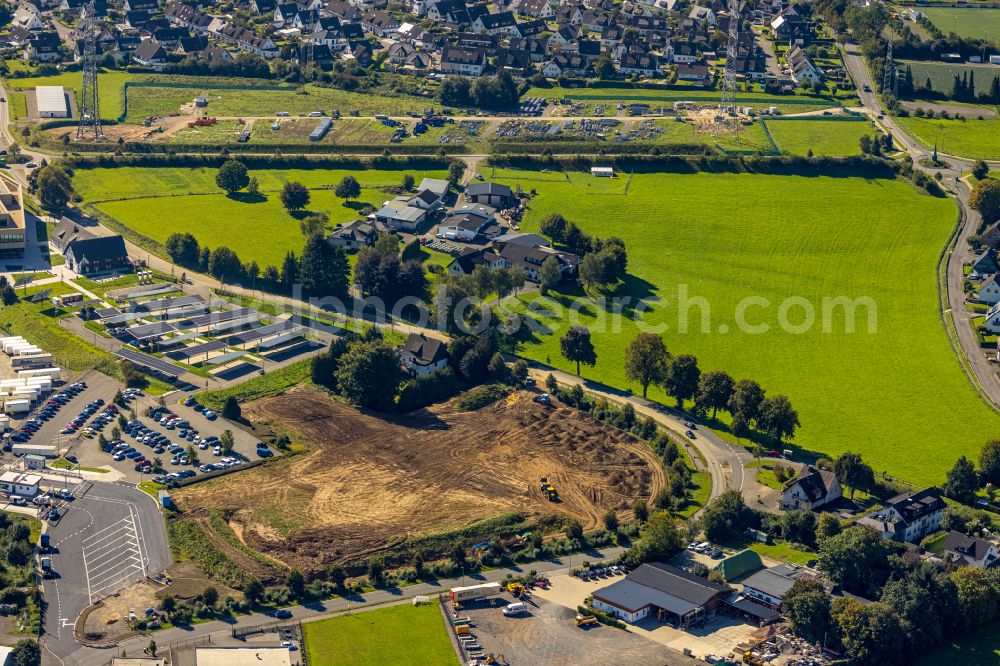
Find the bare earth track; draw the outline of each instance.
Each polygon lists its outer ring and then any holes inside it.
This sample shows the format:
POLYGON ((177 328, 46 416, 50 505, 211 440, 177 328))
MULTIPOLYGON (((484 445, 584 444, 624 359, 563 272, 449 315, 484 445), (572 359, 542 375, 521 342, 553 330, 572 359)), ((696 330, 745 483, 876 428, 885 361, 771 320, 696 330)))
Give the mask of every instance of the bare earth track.
POLYGON ((375 552, 414 536, 441 532, 512 510, 531 517, 555 514, 577 517, 587 529, 598 528, 607 509, 626 512, 637 497, 649 498, 665 486, 665 475, 654 453, 638 439, 569 408, 547 408, 532 402, 530 393, 515 393, 506 400, 475 412, 459 412, 448 403, 399 418, 362 413, 315 390, 299 390, 244 406, 243 415, 254 421, 268 420, 297 432, 312 444, 310 453, 183 489, 173 495, 182 510, 237 509, 232 519, 246 544, 289 565, 311 570, 375 552), (539 477, 545 476, 556 485, 562 501, 551 504, 538 490, 539 477))

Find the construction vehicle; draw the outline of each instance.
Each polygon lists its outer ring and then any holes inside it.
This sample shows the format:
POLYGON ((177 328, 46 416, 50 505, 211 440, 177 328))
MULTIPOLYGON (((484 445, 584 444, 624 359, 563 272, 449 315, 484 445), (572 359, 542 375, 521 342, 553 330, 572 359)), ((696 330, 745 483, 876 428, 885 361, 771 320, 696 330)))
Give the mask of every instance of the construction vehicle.
POLYGON ((559 498, 558 493, 554 486, 548 482, 547 477, 541 477, 540 482, 540 489, 549 501, 553 502, 558 501, 559 498))
POLYGON ((536 402, 546 406, 551 406, 552 402, 550 397, 548 393, 543 393, 533 398, 534 402, 536 402))
POLYGON ((742 657, 743 663, 747 664, 751 664, 751 666, 764 666, 764 662, 759 658, 754 656, 751 651, 744 651, 742 657))
POLYGON ((520 598, 524 592, 525 588, 523 584, 519 582, 515 581, 507 584, 506 588, 509 593, 516 598, 520 598))
POLYGON ((455 627, 455 631, 456 635, 465 635, 471 633, 471 627, 468 625, 459 625, 455 627))
POLYGON ((585 627, 591 625, 597 624, 598 622, 597 618, 591 615, 587 616, 579 614, 576 614, 574 622, 577 627, 585 627))

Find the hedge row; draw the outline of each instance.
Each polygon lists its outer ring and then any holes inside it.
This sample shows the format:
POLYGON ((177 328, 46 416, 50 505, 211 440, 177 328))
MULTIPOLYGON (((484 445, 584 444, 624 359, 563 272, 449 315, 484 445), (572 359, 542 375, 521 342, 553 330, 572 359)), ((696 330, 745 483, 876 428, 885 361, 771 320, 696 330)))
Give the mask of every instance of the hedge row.
MULTIPOLYGON (((375 169, 395 169, 440 170, 447 169, 451 163, 451 159, 424 155, 389 157, 379 156, 365 158, 345 155, 340 156, 270 155, 246 155, 239 158, 249 169, 350 169, 354 170, 375 169)), ((220 154, 179 155, 175 154, 112 155, 108 154, 85 155, 71 154, 66 161, 73 169, 104 168, 129 166, 138 167, 180 167, 195 168, 199 167, 218 168, 230 157, 220 154)))
POLYGON ((74 152, 97 153, 164 154, 189 153, 198 154, 219 153, 223 150, 234 153, 292 153, 348 155, 357 154, 367 154, 374 155, 389 151, 396 154, 417 155, 433 154, 442 151, 449 154, 464 154, 470 152, 469 146, 454 144, 432 145, 406 144, 336 145, 319 143, 277 144, 262 145, 258 143, 196 144, 136 142, 114 143, 95 143, 71 142, 66 148, 74 152))

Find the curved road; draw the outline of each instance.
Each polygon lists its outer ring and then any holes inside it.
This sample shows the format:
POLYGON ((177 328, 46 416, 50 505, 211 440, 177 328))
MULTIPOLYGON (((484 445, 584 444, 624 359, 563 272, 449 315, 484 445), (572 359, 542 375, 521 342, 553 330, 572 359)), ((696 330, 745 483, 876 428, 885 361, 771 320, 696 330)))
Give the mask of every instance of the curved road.
POLYGON ((882 116, 882 106, 877 94, 863 91, 866 84, 873 92, 876 88, 857 45, 847 44, 844 50, 845 65, 854 81, 865 111, 892 135, 895 143, 907 151, 914 161, 914 167, 933 177, 939 172, 942 177, 941 183, 952 192, 961 212, 960 228, 953 249, 949 248, 946 279, 948 306, 954 322, 962 352, 968 360, 974 376, 970 378, 982 389, 981 393, 996 406, 1000 404, 1000 376, 987 358, 985 351, 980 347, 970 324, 971 317, 965 308, 963 263, 974 258, 965 239, 975 234, 982 221, 980 214, 968 205, 970 190, 967 184, 958 180, 961 173, 972 168, 973 160, 939 155, 939 160, 949 163, 949 167, 938 169, 919 166, 920 160, 932 158, 932 152, 912 138, 888 115, 882 116))

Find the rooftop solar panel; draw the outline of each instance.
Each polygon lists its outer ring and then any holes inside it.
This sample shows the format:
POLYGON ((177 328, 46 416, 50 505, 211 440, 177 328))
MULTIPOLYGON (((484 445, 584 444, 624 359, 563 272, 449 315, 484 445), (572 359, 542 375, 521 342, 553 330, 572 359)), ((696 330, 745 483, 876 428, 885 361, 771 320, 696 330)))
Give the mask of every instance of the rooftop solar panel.
POLYGON ((119 315, 122 313, 116 308, 112 307, 108 308, 100 309, 96 310, 96 315, 101 319, 103 319, 119 315))
POLYGON ((116 355, 139 366, 147 368, 169 377, 177 378, 185 372, 183 368, 160 359, 128 348, 122 348, 115 352, 116 355))

